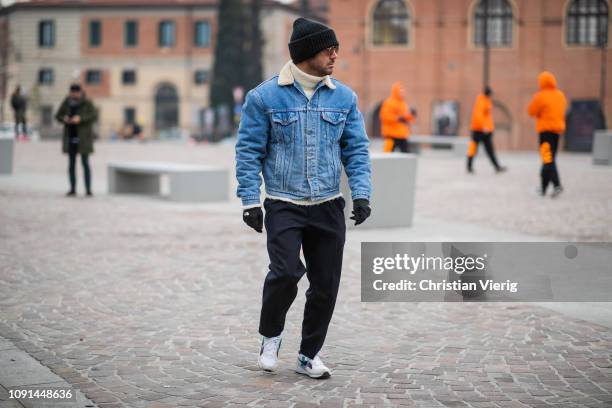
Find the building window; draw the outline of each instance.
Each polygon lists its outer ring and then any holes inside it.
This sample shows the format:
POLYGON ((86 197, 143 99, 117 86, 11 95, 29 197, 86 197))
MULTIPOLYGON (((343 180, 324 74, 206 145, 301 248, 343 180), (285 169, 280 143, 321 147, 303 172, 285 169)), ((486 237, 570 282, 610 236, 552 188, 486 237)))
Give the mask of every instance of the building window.
POLYGON ((38 42, 40 47, 45 48, 50 48, 54 46, 55 42, 55 26, 53 21, 49 20, 39 21, 39 29, 38 42))
POLYGON ((87 70, 86 72, 86 76, 85 80, 88 85, 97 85, 101 84, 102 80, 102 74, 100 70, 87 70))
POLYGON ((208 47, 210 44, 210 26, 208 21, 196 21, 194 29, 194 42, 195 46, 200 47, 208 47))
POLYGON ((161 21, 159 24, 159 47, 174 47, 176 38, 175 27, 175 23, 172 21, 161 21))
POLYGON ((97 20, 93 20, 89 22, 89 43, 90 47, 97 47, 101 45, 102 41, 102 25, 101 21, 97 20))
POLYGON ((124 34, 124 41, 125 47, 136 47, 138 44, 138 22, 133 20, 125 21, 124 34))
POLYGON ((567 12, 566 31, 566 40, 569 45, 581 45, 602 46, 607 44, 608 40, 608 24, 609 12, 606 0, 573 0, 569 5, 567 12))
POLYGON ((136 71, 134 70, 124 70, 122 73, 122 83, 125 85, 131 85, 136 83, 136 71))
POLYGON ((409 35, 410 15, 406 4, 401 0, 381 0, 375 7, 373 15, 373 43, 376 45, 407 45, 409 42, 409 35))
POLYGON ((474 17, 474 44, 480 46, 485 45, 485 39, 488 46, 510 46, 512 42, 513 14, 511 6, 507 0, 481 0, 475 8, 474 17), (485 36, 485 24, 486 26, 486 39, 485 36))
POLYGON ((133 124, 135 123, 136 119, 136 109, 133 107, 126 107, 128 108, 124 108, 124 115, 123 113, 124 120, 124 124, 128 125, 133 124))
POLYGON ((196 70, 194 73, 194 83, 197 84, 205 84, 208 82, 209 78, 209 71, 207 70, 196 70))
POLYGON ((53 107, 50 105, 42 105, 40 108, 40 112, 41 124, 43 127, 47 127, 52 126, 53 122, 53 107))
POLYGON ((49 85, 53 84, 54 80, 54 73, 52 69, 50 68, 43 68, 39 70, 38 75, 38 83, 41 85, 49 85))

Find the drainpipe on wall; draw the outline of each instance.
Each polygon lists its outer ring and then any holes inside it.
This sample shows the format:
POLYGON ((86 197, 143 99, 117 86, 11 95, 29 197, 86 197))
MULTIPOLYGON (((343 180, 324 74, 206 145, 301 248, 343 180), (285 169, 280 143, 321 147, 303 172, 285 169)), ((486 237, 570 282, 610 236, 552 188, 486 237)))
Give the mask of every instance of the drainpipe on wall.
POLYGON ((367 41, 368 35, 367 31, 368 27, 365 18, 362 22, 363 31, 362 40, 362 45, 361 49, 362 55, 362 99, 363 112, 365 112, 365 118, 366 126, 370 126, 371 118, 369 114, 369 108, 370 104, 369 97, 369 73, 368 69, 369 51, 367 48, 367 41))
POLYGON ((488 38, 488 29, 489 7, 489 0, 483 0, 484 6, 484 12, 483 35, 483 51, 484 55, 483 62, 483 89, 488 86, 489 86, 490 78, 489 72, 490 68, 490 50, 488 38))
POLYGON ((187 6, 187 26, 185 30, 186 42, 186 88, 185 93, 186 103, 188 110, 188 116, 189 120, 188 125, 188 139, 192 134, 192 124, 194 111, 194 107, 191 90, 192 87, 190 82, 194 80, 193 75, 192 53, 194 42, 195 30, 193 18, 193 6, 187 6))
POLYGON ((601 109, 605 117, 605 102, 606 92, 607 70, 607 57, 606 53, 607 39, 604 30, 600 30, 598 42, 601 52, 600 78, 600 101, 601 109))

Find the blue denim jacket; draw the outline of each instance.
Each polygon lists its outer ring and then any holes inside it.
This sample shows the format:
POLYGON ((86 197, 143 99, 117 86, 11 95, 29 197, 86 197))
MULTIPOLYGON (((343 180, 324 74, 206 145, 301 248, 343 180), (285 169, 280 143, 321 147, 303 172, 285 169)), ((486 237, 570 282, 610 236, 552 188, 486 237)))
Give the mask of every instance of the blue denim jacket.
POLYGON ((238 182, 237 194, 244 206, 259 204, 262 173, 267 195, 294 200, 305 200, 318 201, 340 194, 340 178, 343 164, 348 178, 352 199, 363 198, 370 200, 371 190, 371 171, 369 153, 369 140, 366 134, 362 115, 358 109, 356 94, 349 87, 334 79, 329 79, 318 84, 309 101, 299 83, 291 78, 287 80, 281 71, 280 80, 278 75, 264 82, 247 94, 243 107, 236 148, 236 175, 238 182))

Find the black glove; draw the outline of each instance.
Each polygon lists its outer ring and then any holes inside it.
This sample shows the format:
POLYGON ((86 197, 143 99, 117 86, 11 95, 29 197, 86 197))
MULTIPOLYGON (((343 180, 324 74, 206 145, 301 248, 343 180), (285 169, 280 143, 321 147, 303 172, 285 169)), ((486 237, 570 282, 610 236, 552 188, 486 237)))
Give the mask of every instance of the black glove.
POLYGON ((263 213, 261 207, 254 207, 243 210, 243 221, 257 232, 262 233, 263 223, 263 213))
POLYGON ((369 217, 371 213, 371 209, 369 205, 369 201, 366 199, 354 199, 353 202, 353 208, 352 212, 353 216, 349 218, 355 221, 355 225, 358 225, 362 223, 369 217))
POLYGON ((398 118, 399 121, 403 123, 408 123, 408 119, 406 117, 402 116, 398 118))

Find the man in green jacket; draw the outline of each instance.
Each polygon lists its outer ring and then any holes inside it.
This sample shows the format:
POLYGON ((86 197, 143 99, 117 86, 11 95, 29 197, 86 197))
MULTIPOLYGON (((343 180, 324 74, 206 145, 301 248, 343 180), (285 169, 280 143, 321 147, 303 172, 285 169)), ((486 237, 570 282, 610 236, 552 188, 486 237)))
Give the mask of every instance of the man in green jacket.
POLYGON ((93 146, 94 136, 92 127, 97 119, 97 111, 92 102, 86 98, 79 84, 71 84, 69 94, 63 101, 55 117, 55 119, 64 125, 63 140, 63 152, 69 155, 69 166, 68 170, 70 185, 70 189, 66 195, 71 196, 76 196, 76 156, 80 153, 84 174, 86 192, 87 196, 92 196, 91 185, 91 173, 89 163, 89 156, 93 151, 93 146))
POLYGON ((27 138, 27 121, 26 116, 27 104, 27 100, 21 91, 21 87, 17 86, 14 92, 11 97, 11 105, 13 109, 14 113, 15 121, 15 139, 18 140, 22 138, 25 139, 27 138), (21 124, 21 131, 19 131, 20 126, 21 124))

